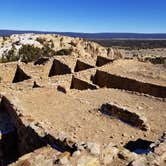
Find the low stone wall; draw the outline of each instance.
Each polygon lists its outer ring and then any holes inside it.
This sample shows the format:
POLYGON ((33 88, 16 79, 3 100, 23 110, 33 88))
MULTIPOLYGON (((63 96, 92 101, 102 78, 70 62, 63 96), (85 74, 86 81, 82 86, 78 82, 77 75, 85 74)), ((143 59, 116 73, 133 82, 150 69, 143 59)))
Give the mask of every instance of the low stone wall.
POLYGON ((163 87, 161 86, 148 83, 141 82, 136 80, 119 76, 115 75, 102 71, 97 70, 95 75, 92 79, 93 83, 101 87, 114 88, 119 89, 123 89, 125 90, 137 92, 147 94, 157 97, 165 98, 166 96, 166 87, 163 87))

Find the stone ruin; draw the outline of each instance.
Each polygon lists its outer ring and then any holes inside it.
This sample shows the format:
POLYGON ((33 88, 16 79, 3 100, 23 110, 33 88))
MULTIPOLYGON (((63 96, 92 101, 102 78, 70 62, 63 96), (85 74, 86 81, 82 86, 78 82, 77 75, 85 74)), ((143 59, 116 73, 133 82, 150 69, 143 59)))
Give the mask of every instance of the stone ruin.
POLYGON ((109 166, 107 165, 119 166, 126 165, 135 166, 139 165, 144 166, 148 165, 161 166, 166 164, 166 138, 164 133, 166 124, 165 107, 166 90, 165 77, 161 74, 156 77, 156 73, 162 69, 166 72, 162 66, 157 66, 133 60, 114 60, 107 57, 98 56, 95 58, 74 58, 70 56, 58 56, 50 59, 40 59, 33 63, 26 64, 18 62, 4 64, 0 64, 0 75, 1 79, 0 84, 0 129, 1 133, 0 146, 0 166, 10 165, 13 166, 46 166, 60 165, 71 166, 109 166), (144 70, 143 75, 141 70, 144 70))

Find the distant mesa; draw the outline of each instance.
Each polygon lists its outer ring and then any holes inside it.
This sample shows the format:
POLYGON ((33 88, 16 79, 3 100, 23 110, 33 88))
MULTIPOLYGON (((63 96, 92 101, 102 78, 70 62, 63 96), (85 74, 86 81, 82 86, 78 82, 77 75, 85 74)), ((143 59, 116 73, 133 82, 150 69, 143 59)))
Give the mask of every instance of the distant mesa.
POLYGON ((8 36, 14 34, 34 33, 37 34, 58 34, 73 37, 77 37, 89 39, 107 39, 166 39, 166 33, 154 33, 150 34, 142 33, 83 33, 65 32, 57 32, 39 31, 28 31, 10 30, 0 30, 0 36, 8 36))

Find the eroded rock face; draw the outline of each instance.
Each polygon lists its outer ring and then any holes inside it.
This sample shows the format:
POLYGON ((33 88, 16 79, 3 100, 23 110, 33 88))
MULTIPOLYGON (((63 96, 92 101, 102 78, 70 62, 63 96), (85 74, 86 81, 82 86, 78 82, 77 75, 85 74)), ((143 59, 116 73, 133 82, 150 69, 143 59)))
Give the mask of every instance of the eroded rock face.
MULTIPOLYGON (((44 49, 48 49, 57 52, 57 54, 63 54, 63 55, 67 53, 68 56, 69 52, 74 56, 78 57, 82 57, 86 55, 88 57, 95 57, 99 55, 112 57, 115 58, 119 58, 119 56, 120 52, 116 49, 112 49, 108 50, 105 48, 94 42, 86 41, 84 39, 78 38, 74 38, 65 36, 57 35, 32 34, 24 34, 16 35, 18 34, 14 35, 9 36, 11 37, 6 37, 5 40, 1 37, 0 44, 0 60, 4 55, 5 60, 8 60, 8 55, 12 55, 16 60, 20 59, 21 61, 23 55, 19 55, 19 51, 22 47, 26 45, 30 46, 34 46, 34 48, 44 49)), ((44 52, 45 54, 44 56, 48 56, 46 54, 50 54, 48 52, 44 52)), ((41 65, 41 60, 39 63, 39 61, 34 64, 40 63, 41 65)))

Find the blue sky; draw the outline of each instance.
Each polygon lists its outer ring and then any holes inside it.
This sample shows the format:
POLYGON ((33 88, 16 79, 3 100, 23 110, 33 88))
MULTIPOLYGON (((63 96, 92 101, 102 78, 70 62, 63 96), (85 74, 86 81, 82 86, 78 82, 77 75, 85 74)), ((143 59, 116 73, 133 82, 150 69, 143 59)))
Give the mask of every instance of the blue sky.
POLYGON ((79 32, 133 32, 156 33, 166 33, 166 0, 0 0, 0 29, 32 30, 56 31, 79 32))

